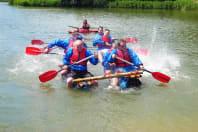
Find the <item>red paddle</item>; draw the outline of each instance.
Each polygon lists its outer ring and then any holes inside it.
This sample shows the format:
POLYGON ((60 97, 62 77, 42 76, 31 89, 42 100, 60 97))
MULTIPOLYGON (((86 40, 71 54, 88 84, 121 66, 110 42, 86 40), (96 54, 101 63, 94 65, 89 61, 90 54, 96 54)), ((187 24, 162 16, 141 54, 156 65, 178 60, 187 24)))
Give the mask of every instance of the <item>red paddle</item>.
POLYGON ((145 55, 145 57, 148 53, 148 50, 144 49, 134 49, 135 53, 145 55))
MULTIPOLYGON (((137 44, 138 39, 136 38, 125 38, 124 41, 125 39, 126 43, 137 44)), ((112 39, 115 40, 120 40, 118 39, 112 39)))
POLYGON ((26 54, 31 55, 37 55, 42 54, 42 50, 38 48, 34 47, 26 47, 26 54))
MULTIPOLYGON (((31 55, 37 55, 44 54, 43 49, 41 49, 34 47, 26 47, 26 54, 31 55)), ((46 54, 52 54, 63 55, 65 54, 53 53, 48 53, 46 54)))
POLYGON ((44 42, 45 41, 39 40, 31 40, 32 45, 38 45, 49 44, 44 42))
MULTIPOLYGON (((155 78, 155 79, 164 83, 168 83, 169 82, 171 78, 168 76, 162 73, 158 72, 152 72, 146 69, 143 70, 145 71, 152 74, 153 78, 155 78)), ((121 58, 116 56, 116 58, 131 65, 136 66, 134 67, 140 68, 140 67, 135 65, 132 63, 121 58)))
POLYGON ((54 70, 48 71, 44 73, 39 76, 39 80, 44 83, 45 82, 46 82, 50 80, 51 80, 56 77, 59 72, 63 70, 62 69, 58 71, 54 70))
POLYGON ((125 38, 126 43, 128 43, 137 44, 138 40, 137 38, 125 38))
MULTIPOLYGON (((63 70, 64 69, 62 69, 58 71, 54 70, 48 71, 40 75, 39 76, 39 80, 44 83, 51 80, 56 77, 59 72, 63 70)), ((95 55, 90 55, 92 56, 89 56, 71 65, 68 66, 70 66, 75 65, 82 62, 87 60, 94 56, 95 55)))
MULTIPOLYGON (((38 45, 49 44, 44 42, 45 41, 39 40, 31 40, 32 45, 38 45)), ((45 48, 41 48, 42 52, 43 51, 48 47, 43 47, 45 48)), ((53 49, 54 48, 50 48, 49 52, 51 52, 53 49)))

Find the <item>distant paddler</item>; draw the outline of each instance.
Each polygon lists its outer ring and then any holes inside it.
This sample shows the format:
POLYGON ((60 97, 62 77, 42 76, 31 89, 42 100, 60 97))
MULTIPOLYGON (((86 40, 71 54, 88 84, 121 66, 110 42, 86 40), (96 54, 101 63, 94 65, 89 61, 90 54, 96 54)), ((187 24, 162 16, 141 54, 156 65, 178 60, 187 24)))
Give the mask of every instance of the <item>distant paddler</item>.
POLYGON ((87 19, 84 19, 83 22, 82 26, 80 27, 68 26, 76 29, 68 31, 70 33, 74 32, 85 33, 93 32, 97 32, 97 29, 95 29, 91 28, 90 24, 88 24, 87 19))
MULTIPOLYGON (((126 41, 122 39, 121 38, 118 42, 118 48, 113 50, 108 58, 108 63, 115 63, 116 69, 116 73, 129 72, 131 71, 142 70, 144 69, 142 61, 139 58, 135 52, 131 49, 127 47, 126 46, 126 41), (127 63, 119 59, 116 58, 118 57, 129 62, 131 62, 137 66, 140 67, 138 68, 127 63)), ((129 83, 133 83, 133 85, 135 84, 137 86, 141 84, 140 80, 138 79, 137 78, 134 83, 134 80, 135 79, 125 78, 115 78, 114 82, 113 80, 113 85, 116 86, 118 86, 119 83, 121 86, 121 87, 125 88, 131 84, 129 83)))
MULTIPOLYGON (((79 40, 77 40, 73 42, 74 46, 74 47, 69 48, 65 55, 63 59, 63 71, 61 71, 61 75, 66 77, 67 78, 67 82, 66 83, 68 87, 72 87, 72 83, 73 79, 89 77, 91 77, 94 75, 89 72, 88 72, 87 68, 87 64, 88 60, 85 61, 82 62, 75 65, 73 65, 72 64, 85 58, 94 54, 83 46, 85 45, 84 44, 83 41, 79 40), (68 65, 72 65, 71 67, 68 65)), ((94 65, 96 65, 98 62, 98 55, 96 54, 95 53, 93 57, 89 59, 90 62, 94 65)), ((93 84, 97 85, 97 81, 95 80, 93 80, 92 83, 93 84)))
POLYGON ((83 21, 83 25, 80 27, 83 29, 89 30, 91 27, 89 23, 88 25, 87 19, 84 19, 83 21))

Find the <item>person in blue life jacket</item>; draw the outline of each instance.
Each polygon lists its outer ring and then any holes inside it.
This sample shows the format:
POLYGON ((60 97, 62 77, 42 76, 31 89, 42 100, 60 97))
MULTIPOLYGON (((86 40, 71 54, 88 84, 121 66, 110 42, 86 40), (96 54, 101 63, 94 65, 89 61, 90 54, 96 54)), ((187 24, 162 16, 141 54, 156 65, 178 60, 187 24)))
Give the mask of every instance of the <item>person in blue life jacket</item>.
MULTIPOLYGON (((138 70, 142 70, 144 69, 142 61, 141 61, 135 52, 131 49, 127 47, 126 46, 126 41, 122 39, 121 38, 118 42, 118 48, 113 50, 108 58, 108 63, 115 63, 116 67, 116 73, 128 72, 138 70), (135 65, 139 67, 141 68, 136 68, 136 67, 129 64, 118 59, 116 59, 116 55, 117 56, 127 61, 131 62, 135 65)), ((114 87, 115 86, 118 86, 119 82, 119 78, 115 78, 113 82, 114 87)), ((127 79, 125 79, 125 82, 127 82, 127 79)), ((123 84, 123 85, 127 85, 125 84, 127 83, 123 84)), ((121 87, 125 87, 127 86, 123 86, 121 87)))
MULTIPOLYGON (((77 39, 81 39, 82 41, 83 38, 84 37, 77 32, 73 32, 75 33, 72 33, 70 37, 65 39, 66 40, 57 39, 50 43, 44 51, 44 53, 48 54, 47 53, 51 50, 48 49, 55 47, 54 46, 60 47, 65 50, 63 51, 66 52, 68 48, 72 47, 73 45, 73 41, 75 41, 77 39)), ((88 45, 84 44, 85 47, 88 47, 86 46, 88 45)))
POLYGON ((103 27, 101 26, 98 27, 98 32, 95 36, 93 40, 93 45, 95 48, 98 44, 99 43, 103 44, 105 43, 100 41, 102 36, 104 35, 103 31, 103 27))
MULTIPOLYGON (((98 56, 96 52, 94 55, 94 57, 90 58, 91 59, 85 61, 78 64, 73 65, 68 67, 68 65, 74 64, 74 63, 79 61, 89 56, 93 55, 91 51, 89 51, 86 47, 85 49, 83 45, 84 45, 82 40, 78 40, 74 41, 74 47, 69 48, 65 55, 63 59, 63 70, 61 71, 61 75, 65 75, 67 79, 67 86, 70 87, 72 86, 72 80, 74 79, 87 77, 91 77, 93 76, 89 71, 88 73, 87 66, 87 62, 89 61, 94 65, 96 65, 98 62, 98 56)), ((91 82, 93 83, 91 84, 97 85, 97 81, 95 80, 91 82)))
POLYGON ((102 64, 104 68, 104 71, 105 75, 111 74, 115 73, 116 67, 115 68, 115 63, 108 63, 108 58, 112 51, 117 48, 117 43, 112 43, 112 45, 111 49, 107 49, 109 50, 103 54, 103 59, 102 64))
POLYGON ((93 40, 93 46, 97 46, 99 48, 97 48, 99 60, 102 64, 103 53, 104 54, 109 48, 110 50, 113 41, 110 34, 110 30, 109 29, 105 29, 105 31, 103 34, 103 27, 99 27, 98 30, 98 34, 96 34, 93 40))

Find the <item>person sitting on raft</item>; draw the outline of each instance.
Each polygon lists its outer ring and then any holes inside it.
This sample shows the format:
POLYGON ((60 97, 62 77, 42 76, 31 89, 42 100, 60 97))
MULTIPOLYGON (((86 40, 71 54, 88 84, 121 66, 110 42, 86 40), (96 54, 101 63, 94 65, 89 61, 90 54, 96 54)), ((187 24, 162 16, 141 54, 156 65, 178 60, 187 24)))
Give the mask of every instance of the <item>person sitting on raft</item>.
MULTIPOLYGON (((83 39, 82 35, 78 34, 80 33, 75 32, 73 33, 72 33, 70 37, 65 39, 66 40, 57 39, 50 43, 44 51, 44 53, 48 54, 47 53, 51 50, 49 49, 52 48, 55 46, 60 47, 64 49, 64 52, 66 52, 68 48, 72 47, 73 46, 73 42, 77 39, 81 39, 82 40, 83 39)), ((85 44, 84 45, 87 49, 87 45, 85 44)))
MULTIPOLYGON (((139 58, 135 52, 131 49, 127 47, 126 46, 126 41, 122 39, 121 38, 118 42, 118 48, 113 50, 108 58, 108 62, 111 63, 115 63, 116 67, 116 73, 128 72, 138 70, 142 70, 144 69, 142 61, 139 58), (139 67, 141 68, 136 68, 136 67, 131 65, 116 58, 117 56, 127 61, 131 62, 135 65, 139 67)), ((127 78, 121 78, 122 83, 121 84, 120 83, 121 87, 126 88, 131 79, 127 78)), ((119 82, 119 78, 115 78, 114 82, 113 80, 113 85, 116 86, 118 86, 119 82)), ((141 84, 140 80, 138 78, 137 81, 137 86, 141 84)))
MULTIPOLYGON (((67 83, 66 81, 68 87, 72 87, 72 80, 75 79, 79 78, 92 77, 93 75, 89 72, 87 70, 87 64, 88 60, 72 66, 68 67, 68 65, 74 64, 74 63, 83 59, 89 56, 93 55, 92 52, 85 48, 84 47, 84 42, 81 40, 78 40, 74 41, 74 47, 68 49, 68 50, 65 55, 63 59, 63 71, 61 71, 61 75, 65 75, 67 79, 67 83)), ((90 58, 89 61, 94 65, 96 65, 98 62, 98 55, 96 54, 94 54, 94 57, 90 58)), ((97 81, 95 80, 91 83, 97 85, 97 81)))
POLYGON ((104 71, 105 75, 111 74, 115 73, 116 67, 115 68, 115 63, 108 63, 108 58, 112 51, 113 50, 117 48, 117 43, 112 43, 112 45, 111 49, 107 49, 109 50, 103 54, 103 59, 102 64, 104 68, 104 71))
POLYGON ((93 40, 93 46, 97 46, 99 48, 97 48, 99 60, 102 64, 103 53, 104 54, 109 48, 110 50, 111 46, 112 42, 113 42, 110 34, 110 30, 109 29, 105 29, 105 31, 103 34, 103 28, 101 25, 98 29, 98 34, 96 34, 93 40))

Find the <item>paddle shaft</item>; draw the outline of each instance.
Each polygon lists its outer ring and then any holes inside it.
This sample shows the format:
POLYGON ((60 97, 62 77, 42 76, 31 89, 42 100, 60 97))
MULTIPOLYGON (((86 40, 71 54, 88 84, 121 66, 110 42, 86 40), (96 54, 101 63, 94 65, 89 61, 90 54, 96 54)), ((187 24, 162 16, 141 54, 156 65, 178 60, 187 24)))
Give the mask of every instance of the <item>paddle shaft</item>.
POLYGON ((80 27, 71 26, 67 26, 70 27, 74 28, 78 28, 80 27))
MULTIPOLYGON (((62 69, 58 71, 54 70, 49 71, 44 73, 39 76, 39 80, 44 83, 51 80, 57 76, 57 74, 63 70, 65 69, 62 69)), ((68 67, 69 67, 76 64, 80 63, 94 56, 95 55, 90 55, 92 56, 89 56, 71 65, 68 65, 68 67)))
MULTIPOLYGON (((135 66, 136 68, 140 68, 140 66, 137 66, 130 62, 121 58, 117 56, 116 57, 116 58, 131 65, 135 66)), ((143 70, 147 72, 152 74, 152 72, 144 68, 143 70)))
POLYGON ((62 55, 64 56, 64 54, 56 53, 48 53, 46 54, 51 54, 62 55))
MULTIPOLYGON (((169 82, 171 78, 168 76, 159 72, 152 72, 146 69, 142 69, 145 71, 151 74, 152 74, 153 78, 155 78, 155 79, 164 83, 168 83, 169 82)), ((116 56, 116 58, 121 60, 122 61, 134 66, 138 68, 140 68, 140 66, 137 66, 132 63, 125 60, 121 58, 116 56)))
MULTIPOLYGON (((83 28, 72 26, 67 26, 70 27, 79 29, 83 29, 83 28)), ((92 28, 94 28, 93 26, 92 28)))
MULTIPOLYGON (((68 65, 68 67, 78 64, 89 59, 93 57, 95 55, 90 55, 92 56, 89 56, 79 61, 74 63, 75 64, 68 65)), ((61 70, 57 71, 59 72, 63 70, 62 68, 61 70)))
MULTIPOLYGON (((63 55, 64 57, 64 54, 56 53, 48 53, 46 54, 50 54, 63 55)), ((34 50, 36 51, 32 50, 34 52, 41 53, 41 54, 45 52, 43 52, 38 51, 34 50)))
MULTIPOLYGON (((116 58, 131 65, 135 66, 136 68, 140 68, 140 66, 137 66, 133 64, 133 63, 123 59, 117 56, 116 57, 116 58)), ((151 72, 145 69, 143 70, 146 71, 150 73, 151 73, 151 72)))

